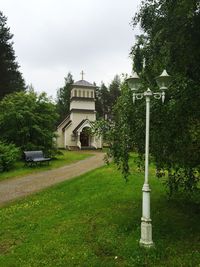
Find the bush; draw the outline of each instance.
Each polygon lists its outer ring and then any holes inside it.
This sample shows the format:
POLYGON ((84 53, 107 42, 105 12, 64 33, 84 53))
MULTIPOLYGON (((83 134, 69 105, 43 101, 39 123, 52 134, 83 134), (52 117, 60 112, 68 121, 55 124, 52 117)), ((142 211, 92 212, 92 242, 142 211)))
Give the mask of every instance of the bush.
POLYGON ((56 107, 52 100, 47 97, 45 93, 39 94, 39 95, 32 91, 27 92, 19 92, 7 95, 3 99, 0 103, 0 125, 1 139, 8 143, 13 143, 22 150, 20 151, 29 150, 43 150, 46 156, 49 150, 54 150, 54 140, 56 136, 55 131, 55 127, 57 119, 56 107))
POLYGON ((13 144, 7 144, 3 142, 0 141, 0 172, 7 171, 11 168, 18 158, 19 156, 19 149, 13 144))

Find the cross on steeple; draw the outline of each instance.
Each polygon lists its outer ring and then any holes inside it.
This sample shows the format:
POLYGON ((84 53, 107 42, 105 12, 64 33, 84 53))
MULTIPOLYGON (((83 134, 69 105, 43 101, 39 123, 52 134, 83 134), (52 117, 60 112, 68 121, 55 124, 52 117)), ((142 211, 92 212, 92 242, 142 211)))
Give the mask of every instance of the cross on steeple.
POLYGON ((83 76, 86 74, 83 72, 83 69, 81 73, 80 73, 82 77, 82 81, 83 80, 83 76))

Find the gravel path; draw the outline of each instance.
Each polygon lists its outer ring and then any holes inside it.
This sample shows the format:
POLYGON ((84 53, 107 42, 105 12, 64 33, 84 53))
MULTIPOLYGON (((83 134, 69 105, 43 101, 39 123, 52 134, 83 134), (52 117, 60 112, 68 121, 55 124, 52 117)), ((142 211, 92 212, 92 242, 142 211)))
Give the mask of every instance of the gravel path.
POLYGON ((31 194, 58 183, 67 180, 74 178, 80 175, 99 167, 105 164, 103 159, 105 154, 100 152, 96 152, 98 153, 94 153, 94 156, 88 158, 80 161, 60 168, 39 173, 30 175, 16 179, 7 180, 0 182, 0 206, 8 202, 31 194))

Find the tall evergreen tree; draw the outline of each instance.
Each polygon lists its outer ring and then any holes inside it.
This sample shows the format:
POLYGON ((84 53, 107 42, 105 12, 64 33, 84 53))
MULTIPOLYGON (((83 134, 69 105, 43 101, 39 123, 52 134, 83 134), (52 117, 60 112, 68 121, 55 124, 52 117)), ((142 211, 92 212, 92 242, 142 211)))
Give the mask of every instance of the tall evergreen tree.
POLYGON ((109 103, 110 95, 108 89, 102 81, 102 83, 100 87, 96 92, 96 105, 97 117, 104 118, 109 115, 110 111, 110 101, 109 103))
POLYGON ((7 21, 7 19, 0 10, 0 99, 2 99, 6 94, 11 93, 17 91, 25 90, 25 84, 21 74, 19 70, 19 66, 17 62, 16 63, 16 58, 15 53, 13 47, 13 43, 11 40, 13 36, 10 32, 10 28, 6 25, 7 21))
POLYGON ((120 79, 118 75, 116 75, 109 86, 110 87, 106 87, 106 85, 102 82, 101 86, 97 89, 96 94, 96 105, 97 117, 104 118, 104 119, 113 117, 112 116, 112 110, 117 100, 121 93, 120 91, 120 87, 121 83, 120 79))
POLYGON ((65 85, 59 89, 58 89, 57 93, 57 97, 56 101, 57 105, 57 111, 59 115, 59 122, 60 122, 66 117, 69 112, 70 107, 70 103, 71 87, 74 81, 73 82, 73 77, 71 73, 70 72, 66 75, 68 76, 64 78, 65 80, 65 85))
POLYGON ((115 76, 109 87, 110 103, 111 109, 112 109, 114 105, 115 105, 117 100, 121 93, 120 92, 120 83, 121 85, 120 77, 117 75, 115 75, 115 76))

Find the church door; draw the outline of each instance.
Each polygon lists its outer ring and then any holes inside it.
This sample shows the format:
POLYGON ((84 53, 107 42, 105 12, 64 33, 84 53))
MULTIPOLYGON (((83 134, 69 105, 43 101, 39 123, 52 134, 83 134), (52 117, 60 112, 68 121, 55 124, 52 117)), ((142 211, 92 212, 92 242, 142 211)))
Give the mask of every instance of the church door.
POLYGON ((81 146, 84 147, 88 147, 89 145, 89 130, 88 132, 89 128, 87 127, 85 127, 80 134, 80 138, 81 146))

